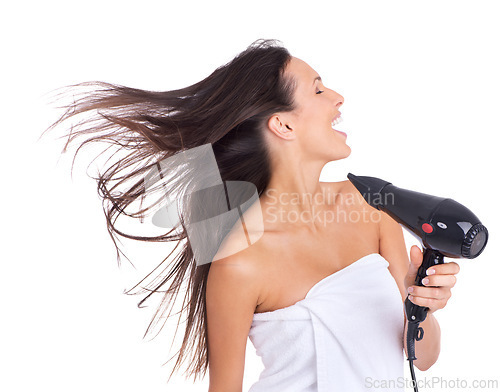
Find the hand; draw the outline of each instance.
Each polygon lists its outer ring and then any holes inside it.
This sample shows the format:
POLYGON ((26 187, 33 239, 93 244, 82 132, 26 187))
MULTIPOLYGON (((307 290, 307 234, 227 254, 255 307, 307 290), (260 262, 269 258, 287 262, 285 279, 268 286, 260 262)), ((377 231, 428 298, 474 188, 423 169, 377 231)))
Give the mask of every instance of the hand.
POLYGON ((404 281, 406 292, 410 295, 409 300, 415 304, 420 306, 429 308, 428 315, 445 307, 451 295, 451 288, 455 286, 456 280, 455 276, 460 270, 459 264, 453 262, 448 262, 430 267, 428 270, 435 270, 433 274, 427 276, 422 282, 425 286, 416 286, 415 280, 419 268, 423 260, 423 254, 419 247, 415 245, 410 248, 410 259, 411 263, 407 274, 404 281))

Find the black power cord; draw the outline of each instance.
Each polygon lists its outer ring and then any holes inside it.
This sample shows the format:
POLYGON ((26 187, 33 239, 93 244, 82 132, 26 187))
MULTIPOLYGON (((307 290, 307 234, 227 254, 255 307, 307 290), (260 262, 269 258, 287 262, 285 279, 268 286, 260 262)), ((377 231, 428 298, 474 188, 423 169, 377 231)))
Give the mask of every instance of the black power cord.
POLYGON ((413 385, 414 387, 414 391, 417 392, 418 392, 418 388, 415 377, 413 362, 413 360, 409 360, 410 370, 412 378, 413 385))
POLYGON ((419 326, 420 322, 408 322, 407 335, 407 346, 408 358, 414 391, 414 392, 418 392, 418 387, 415 376, 414 369, 413 361, 417 359, 415 356, 415 341, 419 341, 423 338, 424 332, 423 328, 419 326))

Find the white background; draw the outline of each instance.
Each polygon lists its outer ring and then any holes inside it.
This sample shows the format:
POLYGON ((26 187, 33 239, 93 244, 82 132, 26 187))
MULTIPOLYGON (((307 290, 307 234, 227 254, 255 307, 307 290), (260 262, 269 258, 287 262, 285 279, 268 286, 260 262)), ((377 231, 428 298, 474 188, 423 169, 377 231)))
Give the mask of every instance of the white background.
MULTIPOLYGON (((195 384, 179 375, 166 385, 170 367, 161 365, 175 352, 168 352, 177 321, 153 340, 141 340, 155 307, 139 309, 135 305, 143 297, 122 295, 158 261, 151 250, 130 243, 138 271, 134 272, 128 264, 119 270, 94 183, 84 172, 92 157, 90 151, 80 155, 70 178, 70 154, 58 158, 63 142, 51 136, 36 141, 41 132, 62 113, 47 101, 51 90, 81 81, 100 80, 145 89, 170 91, 199 81, 259 38, 278 38, 293 54, 309 63, 322 76, 324 83, 344 96, 342 129, 353 152, 348 159, 326 165, 321 181, 342 181, 348 172, 384 178, 402 187, 454 199, 472 209, 489 229, 491 241, 482 255, 474 260, 459 260, 461 271, 447 307, 435 313, 442 330, 441 356, 428 372, 417 371, 418 380, 440 377, 444 380, 498 379, 498 304, 494 296, 498 289, 498 196, 500 87, 498 41, 500 36, 499 11, 496 1, 348 1, 313 2, 271 1, 233 2, 211 1, 160 1, 10 2, 2 11, 1 115, 2 135, 2 247, 0 285, 2 299, 0 389, 6 391, 207 391, 208 376, 195 384)), ((263 365, 248 341, 243 391, 256 381, 263 365)), ((408 248, 417 242, 406 235, 408 248)), ((436 384, 434 390, 447 390, 436 384)))

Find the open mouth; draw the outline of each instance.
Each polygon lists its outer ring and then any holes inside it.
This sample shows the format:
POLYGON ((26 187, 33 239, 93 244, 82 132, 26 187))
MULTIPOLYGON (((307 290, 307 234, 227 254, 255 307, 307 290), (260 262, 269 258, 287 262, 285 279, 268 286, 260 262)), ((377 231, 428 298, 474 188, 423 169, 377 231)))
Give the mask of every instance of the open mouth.
POLYGON ((334 119, 331 124, 333 130, 333 127, 342 122, 343 120, 340 113, 334 118, 334 119))
POLYGON ((347 137, 347 134, 334 128, 334 126, 335 126, 343 121, 340 111, 334 118, 331 123, 331 128, 335 131, 347 137))

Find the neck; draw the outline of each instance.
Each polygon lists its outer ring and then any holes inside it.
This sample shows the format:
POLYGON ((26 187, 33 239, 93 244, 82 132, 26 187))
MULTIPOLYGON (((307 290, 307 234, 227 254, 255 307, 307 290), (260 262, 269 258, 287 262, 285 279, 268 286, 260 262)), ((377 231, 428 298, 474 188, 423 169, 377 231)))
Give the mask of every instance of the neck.
POLYGON ((282 228, 284 224, 288 230, 293 227, 305 228, 315 232, 325 225, 325 212, 332 200, 329 200, 329 195, 324 188, 320 185, 319 178, 325 162, 311 161, 303 163, 296 159, 289 159, 286 163, 281 161, 275 164, 272 171, 272 177, 266 190, 261 198, 264 220, 274 228, 282 228))

